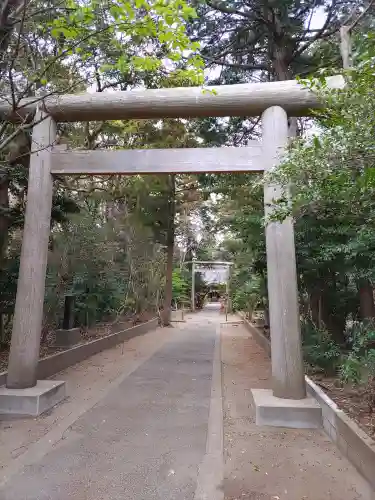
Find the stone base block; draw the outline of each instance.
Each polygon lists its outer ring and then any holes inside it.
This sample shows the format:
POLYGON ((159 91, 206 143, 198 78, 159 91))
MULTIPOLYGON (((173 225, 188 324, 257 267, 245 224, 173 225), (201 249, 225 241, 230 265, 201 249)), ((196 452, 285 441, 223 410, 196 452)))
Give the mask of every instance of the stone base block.
POLYGON ((294 428, 318 428, 322 427, 322 412, 321 408, 315 399, 307 397, 301 400, 283 399, 273 396, 272 390, 264 389, 252 389, 252 393, 254 401, 256 413, 256 425, 263 426, 268 426, 294 428))
POLYGON ((73 346, 81 342, 82 338, 80 328, 75 328, 67 330, 61 329, 56 331, 55 344, 57 346, 66 347, 73 346))
POLYGON ((65 382, 52 380, 38 380, 36 387, 24 389, 9 389, 4 386, 0 388, 0 415, 17 416, 23 417, 30 416, 37 416, 50 409, 65 398, 65 382))

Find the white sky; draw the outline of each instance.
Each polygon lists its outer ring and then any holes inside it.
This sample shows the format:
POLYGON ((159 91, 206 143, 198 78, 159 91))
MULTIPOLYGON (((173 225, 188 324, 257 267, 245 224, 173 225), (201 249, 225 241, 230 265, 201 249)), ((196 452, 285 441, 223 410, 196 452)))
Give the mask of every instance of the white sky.
POLYGON ((324 12, 324 8, 320 7, 316 10, 316 11, 312 18, 310 26, 311 29, 318 29, 322 27, 326 19, 327 14, 324 12))

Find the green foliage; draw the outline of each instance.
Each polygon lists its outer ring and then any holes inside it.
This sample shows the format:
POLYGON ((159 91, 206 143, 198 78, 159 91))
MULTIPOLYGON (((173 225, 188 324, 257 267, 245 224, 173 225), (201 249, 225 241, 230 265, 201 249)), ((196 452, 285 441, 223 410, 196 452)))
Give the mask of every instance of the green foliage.
MULTIPOLYGON (((339 374, 343 383, 371 385, 375 375, 374 351, 375 343, 375 328, 372 320, 358 321, 359 313, 363 314, 363 298, 373 304, 372 285, 375 279, 374 240, 375 187, 373 171, 375 166, 374 146, 375 114, 375 100, 372 90, 375 83, 374 70, 375 52, 374 37, 372 32, 357 39, 355 53, 357 67, 346 75, 347 81, 345 89, 332 91, 328 89, 323 80, 310 80, 307 85, 318 93, 327 105, 325 111, 316 113, 318 131, 312 136, 295 140, 290 147, 284 163, 265 180, 275 182, 282 186, 285 194, 278 201, 270 219, 282 220, 289 215, 295 219, 297 251, 301 287, 307 297, 319 297, 318 310, 314 313, 314 302, 311 298, 312 314, 319 317, 325 327, 323 332, 310 325, 304 330, 304 348, 307 361, 312 365, 324 370, 337 368, 341 353, 333 339, 340 341, 340 349, 344 348, 339 365, 339 374)), ((374 310, 372 305, 367 313, 371 319, 374 310)))
MULTIPOLYGON (((0 95, 5 97, 17 108, 21 98, 64 93, 84 92, 88 89, 102 92, 111 89, 126 90, 130 88, 203 84, 203 62, 197 53, 199 43, 188 38, 185 24, 197 14, 185 0, 162 1, 158 0, 112 0, 108 2, 65 0, 57 2, 53 0, 30 2, 21 0, 15 9, 5 10, 0 22, 0 95)), ((164 248, 169 221, 166 212, 171 197, 164 177, 134 178, 125 180, 111 179, 64 179, 63 183, 56 180, 52 212, 53 223, 46 293, 45 321, 55 327, 61 317, 64 293, 72 292, 76 295, 77 322, 81 324, 94 322, 119 313, 137 312, 158 306, 162 295, 161 276, 164 271, 164 248), (115 218, 103 217, 107 203, 123 210, 122 222, 127 228, 111 227, 115 218), (98 186, 102 200, 94 192, 98 186), (80 211, 79 217, 69 217, 80 211)), ((8 285, 0 301, 11 312, 14 306, 16 275, 9 269, 18 266, 18 256, 8 256, 10 243, 18 228, 22 228, 27 191, 30 139, 30 123, 13 124, 2 121, 0 131, 0 248, 1 280, 8 285)), ((101 148, 130 147, 164 147, 192 145, 193 139, 182 122, 175 119, 161 129, 152 122, 128 122, 59 124, 59 139, 73 147, 101 148)))
POLYGON ((239 273, 236 269, 232 276, 232 287, 234 288, 232 294, 232 306, 234 310, 241 311, 246 311, 250 313, 250 315, 254 312, 256 308, 263 305, 264 291, 264 285, 263 280, 260 276, 254 275, 251 276, 250 280, 247 280, 247 273, 245 278, 243 275, 243 269, 239 273), (243 282, 244 277, 246 281, 243 282))
POLYGON ((181 271, 181 269, 174 269, 172 276, 172 292, 173 300, 177 303, 180 308, 182 303, 186 303, 190 300, 189 295, 190 288, 190 284, 187 279, 186 274, 181 271))
POLYGON ((0 314, 5 315, 11 318, 13 313, 17 289, 17 284, 19 265, 19 247, 11 247, 6 259, 4 259, 0 271, 0 314))
POLYGON ((346 358, 342 365, 341 364, 339 372, 340 380, 344 383, 349 383, 358 385, 362 380, 362 359, 358 358, 354 353, 350 353, 346 358))
POLYGON ((307 0, 303 2, 296 0, 275 0, 271 2, 264 2, 260 0, 233 0, 229 2, 201 2, 196 0, 197 9, 200 16, 192 25, 192 32, 203 41, 202 52, 208 63, 222 68, 217 79, 222 83, 237 83, 254 79, 273 80, 284 80, 296 74, 308 74, 320 67, 337 65, 340 57, 336 39, 334 36, 342 22, 341 18, 346 16, 358 6, 358 0, 344 0, 338 4, 324 1, 307 0), (322 27, 318 32, 310 21, 318 14, 327 18, 327 22, 322 21, 322 27), (332 49, 334 41, 336 46, 332 49))
POLYGON ((364 355, 367 350, 371 345, 375 345, 375 324, 374 320, 369 320, 364 322, 354 322, 347 331, 347 336, 351 347, 351 351, 360 356, 364 355))
POLYGON ((326 106, 324 110, 315 112, 316 131, 309 136, 293 141, 281 166, 265 179, 266 182, 275 182, 282 186, 283 193, 269 219, 283 220, 291 215, 295 221, 297 257, 302 297, 319 297, 319 310, 314 313, 339 343, 344 345, 346 341, 344 331, 348 320, 358 320, 361 308, 363 282, 371 287, 375 280, 375 220, 373 215, 375 211, 374 155, 375 101, 372 90, 375 84, 374 69, 374 57, 375 51, 374 38, 371 32, 361 36, 354 52, 358 66, 346 75, 347 81, 346 88, 339 90, 329 90, 323 78, 309 80, 306 84, 320 95, 326 106))
MULTIPOLYGON (((45 2, 21 3, 20 8, 4 12, 9 18, 1 18, 0 33, 8 26, 9 35, 1 40, 3 53, 0 69, 0 79, 3 72, 18 82, 17 86, 10 84, 7 91, 16 92, 15 99, 16 105, 22 91, 30 91, 35 84, 46 92, 67 90, 72 83, 61 77, 68 66, 71 70, 70 76, 75 76, 89 86, 102 75, 113 84, 113 77, 129 77, 138 73, 150 74, 158 71, 165 75, 167 66, 169 72, 175 71, 182 77, 194 78, 196 83, 203 83, 202 74, 202 61, 197 54, 199 43, 191 41, 186 32, 186 23, 197 15, 195 10, 183 0, 173 0, 166 2, 158 0, 141 1, 137 0, 109 0, 103 3, 92 0, 85 1, 67 0, 61 1, 49 0, 45 2), (23 43, 19 43, 18 34, 11 31, 18 25, 23 43), (33 56, 32 61, 24 55, 30 52, 33 56), (35 35, 32 39, 27 37, 31 34, 35 35)), ((78 79, 73 83, 79 87, 78 79)))
MULTIPOLYGON (((354 14, 366 0, 345 0, 338 2, 307 0, 275 0, 268 2, 261 0, 201 1, 194 0, 199 17, 193 20, 188 27, 190 34, 201 41, 201 53, 209 69, 208 76, 212 78, 211 83, 216 85, 292 79, 297 76, 305 77, 314 74, 322 68, 328 67, 337 74, 342 65, 340 54, 338 34, 339 28, 350 12, 354 14), (321 19, 321 29, 317 30, 312 20, 316 18, 321 19)), ((259 138, 259 118, 230 117, 224 120, 211 117, 199 121, 198 128, 207 145, 246 145, 249 140, 259 138)))
POLYGON ((225 260, 234 261, 235 265, 232 271, 230 288, 233 302, 233 307, 237 310, 242 309, 247 311, 251 314, 256 308, 267 310, 266 271, 266 262, 265 239, 263 221, 264 214, 263 197, 263 190, 256 175, 226 174, 225 176, 221 176, 211 185, 220 196, 217 202, 217 225, 223 231, 227 231, 227 237, 221 245, 225 253, 225 260))
POLYGON ((356 322, 352 324, 347 333, 350 344, 350 350, 345 357, 340 369, 340 378, 344 383, 359 384, 361 383, 366 384, 375 377, 375 325, 374 321, 368 321, 364 322, 356 322))
POLYGON ((303 350, 305 362, 315 371, 321 371, 327 374, 334 374, 339 365, 341 357, 341 351, 338 345, 334 341, 331 336, 326 330, 317 328, 310 319, 305 319, 301 325, 301 330, 303 345, 303 350))
POLYGON ((71 216, 69 221, 52 232, 53 249, 50 253, 46 285, 45 320, 48 326, 56 327, 61 320, 65 293, 73 293, 76 298, 76 320, 78 325, 90 325, 96 322, 115 317, 120 314, 130 314, 156 309, 164 270, 164 261, 162 249, 154 243, 151 232, 138 220, 137 212, 130 214, 120 210, 109 218, 101 215, 100 204, 93 198, 89 210, 82 210, 79 215, 71 216))
POLYGON ((46 302, 45 313, 50 323, 55 324, 57 318, 62 317, 64 293, 73 293, 76 297, 76 307, 78 324, 90 324, 104 319, 120 309, 125 294, 124 281, 114 261, 115 240, 109 239, 110 233, 108 226, 98 226, 96 218, 88 214, 84 214, 70 220, 67 228, 53 235, 53 250, 50 256, 46 287, 46 302))

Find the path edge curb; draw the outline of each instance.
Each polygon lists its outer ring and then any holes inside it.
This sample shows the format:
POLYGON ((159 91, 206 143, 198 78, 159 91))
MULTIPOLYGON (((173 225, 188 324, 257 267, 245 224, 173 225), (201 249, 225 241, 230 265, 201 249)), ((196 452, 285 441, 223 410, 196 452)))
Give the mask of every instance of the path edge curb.
MULTIPOLYGON (((158 318, 153 318, 147 322, 115 332, 98 339, 82 344, 77 345, 66 350, 51 355, 39 360, 37 372, 38 379, 46 379, 92 356, 138 336, 145 334, 158 327, 158 318)), ((5 385, 7 375, 7 371, 0 373, 0 386, 5 385)))
POLYGON ((196 490, 194 496, 194 500, 224 500, 224 437, 223 404, 222 369, 221 342, 221 328, 219 324, 216 330, 212 374, 212 381, 207 434, 206 451, 198 471, 196 490))

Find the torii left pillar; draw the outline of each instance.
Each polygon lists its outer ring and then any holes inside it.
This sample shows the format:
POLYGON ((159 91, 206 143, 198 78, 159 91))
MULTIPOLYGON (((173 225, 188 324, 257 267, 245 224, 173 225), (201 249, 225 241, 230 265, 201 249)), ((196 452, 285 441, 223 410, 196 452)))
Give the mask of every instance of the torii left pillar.
POLYGON ((65 397, 65 383, 51 380, 37 380, 41 332, 42 328, 46 270, 47 264, 53 190, 53 180, 51 174, 51 152, 56 136, 56 125, 52 118, 37 109, 33 131, 25 217, 17 292, 6 387, 0 388, 0 414, 23 415, 37 415, 47 410, 65 397))

